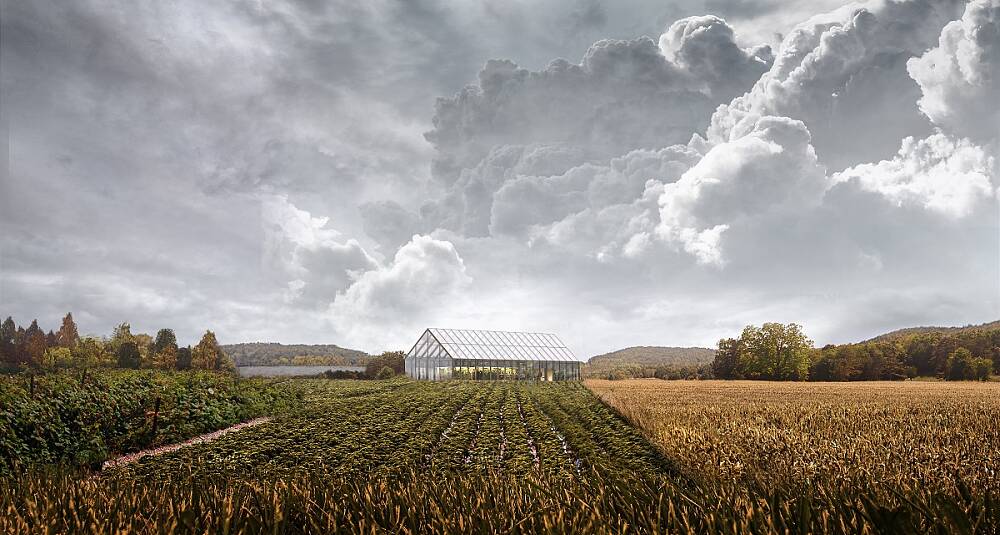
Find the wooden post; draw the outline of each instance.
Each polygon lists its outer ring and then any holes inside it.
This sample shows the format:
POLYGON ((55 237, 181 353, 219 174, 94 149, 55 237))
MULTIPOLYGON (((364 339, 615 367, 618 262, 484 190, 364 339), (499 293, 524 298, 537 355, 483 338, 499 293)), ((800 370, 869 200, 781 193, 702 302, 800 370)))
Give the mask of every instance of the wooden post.
POLYGON ((153 420, 152 425, 152 433, 155 437, 158 427, 158 413, 160 408, 161 398, 157 397, 155 401, 154 410, 153 420))

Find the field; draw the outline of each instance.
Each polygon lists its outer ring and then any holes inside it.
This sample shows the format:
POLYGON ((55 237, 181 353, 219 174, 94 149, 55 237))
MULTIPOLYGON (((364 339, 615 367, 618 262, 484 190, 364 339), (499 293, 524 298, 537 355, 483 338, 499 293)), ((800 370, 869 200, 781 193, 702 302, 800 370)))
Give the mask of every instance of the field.
POLYGON ((30 471, 0 481, 0 532, 212 532, 255 533, 263 530, 290 533, 380 532, 535 532, 830 533, 920 532, 992 533, 1000 526, 996 467, 1000 428, 1000 385, 922 383, 853 385, 641 380, 579 384, 421 383, 400 379, 385 381, 291 380, 278 384, 302 405, 277 412, 272 422, 103 473, 30 471))
POLYGON ((813 486, 818 482, 842 482, 886 496, 902 490, 957 492, 956 480, 981 491, 1000 487, 1000 383, 906 382, 812 383, 736 381, 677 381, 631 380, 627 381, 588 381, 589 388, 636 426, 689 476, 779 487, 813 486))

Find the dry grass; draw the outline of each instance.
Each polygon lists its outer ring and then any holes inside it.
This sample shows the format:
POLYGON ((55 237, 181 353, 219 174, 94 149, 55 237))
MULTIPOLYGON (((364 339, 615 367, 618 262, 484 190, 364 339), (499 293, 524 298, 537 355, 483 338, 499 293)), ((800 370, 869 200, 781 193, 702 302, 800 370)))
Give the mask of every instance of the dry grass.
POLYGON ((635 425, 689 476, 732 481, 746 480, 773 485, 808 485, 816 480, 834 481, 886 490, 911 489, 954 491, 955 474, 976 490, 996 489, 1000 483, 1000 383, 892 382, 834 383, 791 383, 740 381, 668 381, 639 379, 624 381, 588 380, 587 386, 635 425))

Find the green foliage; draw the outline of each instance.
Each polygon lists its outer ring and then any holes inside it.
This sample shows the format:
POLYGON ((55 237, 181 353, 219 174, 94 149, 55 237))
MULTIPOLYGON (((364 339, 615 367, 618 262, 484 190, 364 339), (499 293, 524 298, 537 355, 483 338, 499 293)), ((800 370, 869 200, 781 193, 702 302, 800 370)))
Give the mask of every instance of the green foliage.
POLYGON ((192 349, 189 347, 185 347, 181 348, 178 348, 177 354, 176 367, 179 370, 187 370, 191 369, 192 363, 192 349))
POLYGON ((141 365, 141 354, 138 345, 133 341, 126 341, 118 344, 116 352, 117 367, 127 369, 138 369, 141 365))
POLYGON ((294 344, 290 345, 274 343, 240 343, 220 346, 224 353, 231 357, 236 365, 241 366, 302 365, 357 366, 364 366, 370 358, 367 353, 330 344, 312 345, 294 344))
POLYGON ((390 379, 396 375, 396 373, 393 369, 388 366, 383 366, 377 374, 375 378, 381 380, 390 379))
POLYGON ((992 372, 993 367, 993 363, 990 359, 982 358, 975 358, 969 350, 962 346, 951 353, 947 360, 945 378, 949 380, 979 380, 984 381, 988 379, 992 372))
POLYGON ((237 380, 229 376, 203 372, 169 373, 153 371, 87 371, 86 379, 78 372, 60 372, 35 377, 35 393, 31 395, 29 377, 22 375, 0 377, 0 463, 0 474, 16 465, 61 463, 91 465, 99 464, 112 452, 129 452, 149 446, 173 442, 240 422, 293 404, 294 394, 271 386, 268 382, 257 380, 237 380), (161 399, 157 434, 151 432, 151 415, 157 398, 161 399))
POLYGON ((391 352, 385 352, 372 358, 366 365, 365 373, 370 377, 375 377, 380 374, 383 368, 389 367, 393 374, 403 374, 405 369, 405 353, 401 351, 393 351, 391 352))
POLYGON ((59 368, 63 369, 73 367, 73 355, 70 349, 66 347, 53 347, 46 350, 42 360, 42 367, 49 369, 55 369, 59 368))
POLYGON ((719 378, 734 378, 780 380, 806 380, 808 376, 812 341, 807 338, 797 324, 764 323, 760 328, 750 325, 745 328, 739 339, 726 339, 720 340, 713 365, 714 375, 719 378))

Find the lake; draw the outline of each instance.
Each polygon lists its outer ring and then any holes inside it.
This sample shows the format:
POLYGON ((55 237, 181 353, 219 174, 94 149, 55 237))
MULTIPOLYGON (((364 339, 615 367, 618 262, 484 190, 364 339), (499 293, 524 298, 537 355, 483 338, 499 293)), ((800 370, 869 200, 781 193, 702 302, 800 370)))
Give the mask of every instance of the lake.
POLYGON ((307 376, 316 375, 328 371, 345 371, 364 372, 366 367, 352 366, 299 366, 284 365, 280 366, 242 366, 236 367, 241 377, 266 377, 289 376, 307 376))

